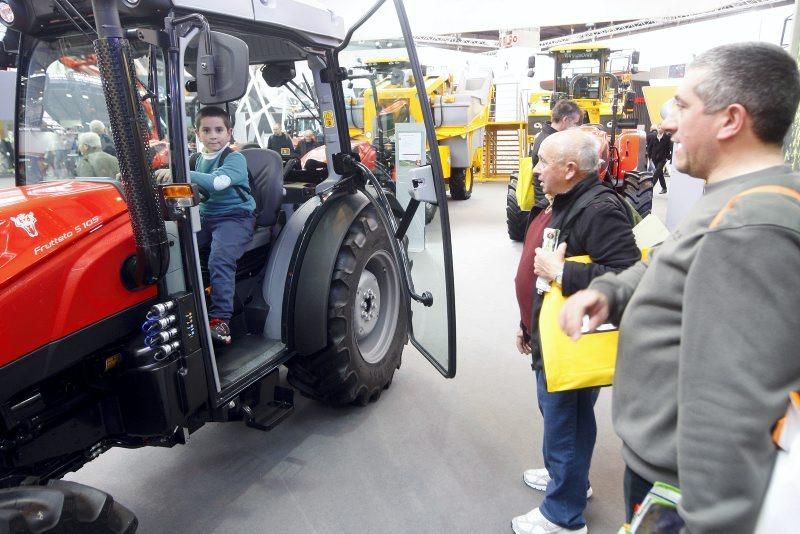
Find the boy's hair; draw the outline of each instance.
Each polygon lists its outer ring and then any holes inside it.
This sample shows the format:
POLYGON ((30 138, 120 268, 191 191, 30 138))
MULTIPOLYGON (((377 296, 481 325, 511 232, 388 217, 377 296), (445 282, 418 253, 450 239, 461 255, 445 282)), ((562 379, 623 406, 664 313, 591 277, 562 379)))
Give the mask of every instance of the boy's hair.
POLYGON ((217 117, 222 119, 227 129, 232 129, 232 122, 227 112, 221 108, 214 106, 205 106, 197 114, 195 118, 195 128, 200 128, 201 123, 203 118, 217 117))

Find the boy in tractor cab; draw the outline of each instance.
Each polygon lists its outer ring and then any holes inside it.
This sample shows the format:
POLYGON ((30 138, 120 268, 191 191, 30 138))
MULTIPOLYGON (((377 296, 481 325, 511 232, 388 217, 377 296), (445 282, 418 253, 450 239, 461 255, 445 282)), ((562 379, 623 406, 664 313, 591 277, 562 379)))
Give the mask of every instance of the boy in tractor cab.
MULTIPOLYGON (((202 226, 197 235, 198 247, 210 246, 208 265, 211 285, 211 294, 208 314, 212 339, 217 343, 230 344, 232 340, 229 322, 232 316, 237 262, 252 239, 255 225, 255 201, 250 190, 247 165, 244 156, 229 147, 232 137, 232 123, 227 113, 221 108, 210 106, 200 110, 195 120, 198 139, 203 145, 202 153, 195 154, 190 160, 191 181, 200 187, 204 198, 200 205, 202 226)), ((172 178, 170 169, 160 169, 156 171, 157 183, 169 183, 172 178)))

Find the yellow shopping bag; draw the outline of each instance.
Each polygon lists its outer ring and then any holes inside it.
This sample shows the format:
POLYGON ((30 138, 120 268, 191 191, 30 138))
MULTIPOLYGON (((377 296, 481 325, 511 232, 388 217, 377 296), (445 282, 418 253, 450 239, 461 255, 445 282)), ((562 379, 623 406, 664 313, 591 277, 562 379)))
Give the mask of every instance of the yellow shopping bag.
MULTIPOLYGON (((562 331, 558 321, 560 312, 566 300, 557 284, 551 284, 551 291, 544 295, 539 318, 539 333, 548 392, 566 391, 589 387, 607 386, 613 383, 618 341, 618 327, 609 324, 601 325, 596 332, 584 333, 578 341, 574 342, 562 331)), ((591 263, 589 256, 577 256, 565 260, 583 263, 591 263)), ((643 249, 642 254, 643 259, 647 259, 647 250, 643 249)))
POLYGON ((533 168, 532 157, 526 157, 520 159, 518 168, 516 192, 518 207, 523 211, 531 211, 536 201, 533 183, 534 178, 533 173, 533 168))

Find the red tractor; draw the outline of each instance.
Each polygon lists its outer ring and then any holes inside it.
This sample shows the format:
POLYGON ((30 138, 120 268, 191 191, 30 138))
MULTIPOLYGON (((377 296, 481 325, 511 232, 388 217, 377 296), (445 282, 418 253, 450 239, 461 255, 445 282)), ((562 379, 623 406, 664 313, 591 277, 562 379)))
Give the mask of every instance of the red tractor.
MULTIPOLYGON (((0 190, 0 306, 6 313, 0 325, 0 532, 135 532, 136 517, 101 491, 57 480, 112 447, 174 446, 208 422, 240 421, 258 430, 270 430, 292 412, 294 390, 331 404, 370 404, 389 387, 408 340, 447 378, 455 375, 455 336, 452 261, 445 191, 430 109, 413 127, 430 151, 428 164, 407 166, 398 180, 411 196, 398 222, 378 180, 351 147, 343 89, 349 75, 339 56, 368 17, 349 30, 327 10, 288 0, 274 4, 243 2, 211 9, 209 2, 157 0, 5 0, 0 3, 0 19, 6 27, 1 68, 17 68, 15 172, 16 187, 0 190), (324 120, 325 166, 285 173, 278 153, 258 148, 243 149, 258 213, 254 238, 237 266, 232 346, 213 346, 206 307, 205 255, 194 235, 201 227, 199 187, 190 180, 185 97, 192 92, 202 105, 236 106, 257 66, 270 83, 290 82, 297 61, 308 64, 324 120), (45 164, 77 158, 73 136, 95 118, 110 125, 120 169, 119 176, 76 177, 70 166, 45 164), (174 183, 157 187, 153 175, 152 125, 163 124, 174 183), (410 253, 406 234, 421 202, 441 206, 420 247, 410 253), (279 376, 280 367, 288 367, 288 385, 279 376)), ((379 1, 368 13, 394 14, 404 33, 416 79, 423 80, 401 1, 379 1)))

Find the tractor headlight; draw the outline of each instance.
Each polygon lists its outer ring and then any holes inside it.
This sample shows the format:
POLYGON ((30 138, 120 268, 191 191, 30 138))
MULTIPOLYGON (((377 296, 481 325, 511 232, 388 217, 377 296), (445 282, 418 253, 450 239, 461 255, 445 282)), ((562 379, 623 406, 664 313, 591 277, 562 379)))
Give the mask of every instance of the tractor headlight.
POLYGON ((10 26, 14 23, 15 19, 15 14, 13 9, 8 3, 4 1, 0 1, 0 19, 6 25, 10 26))

